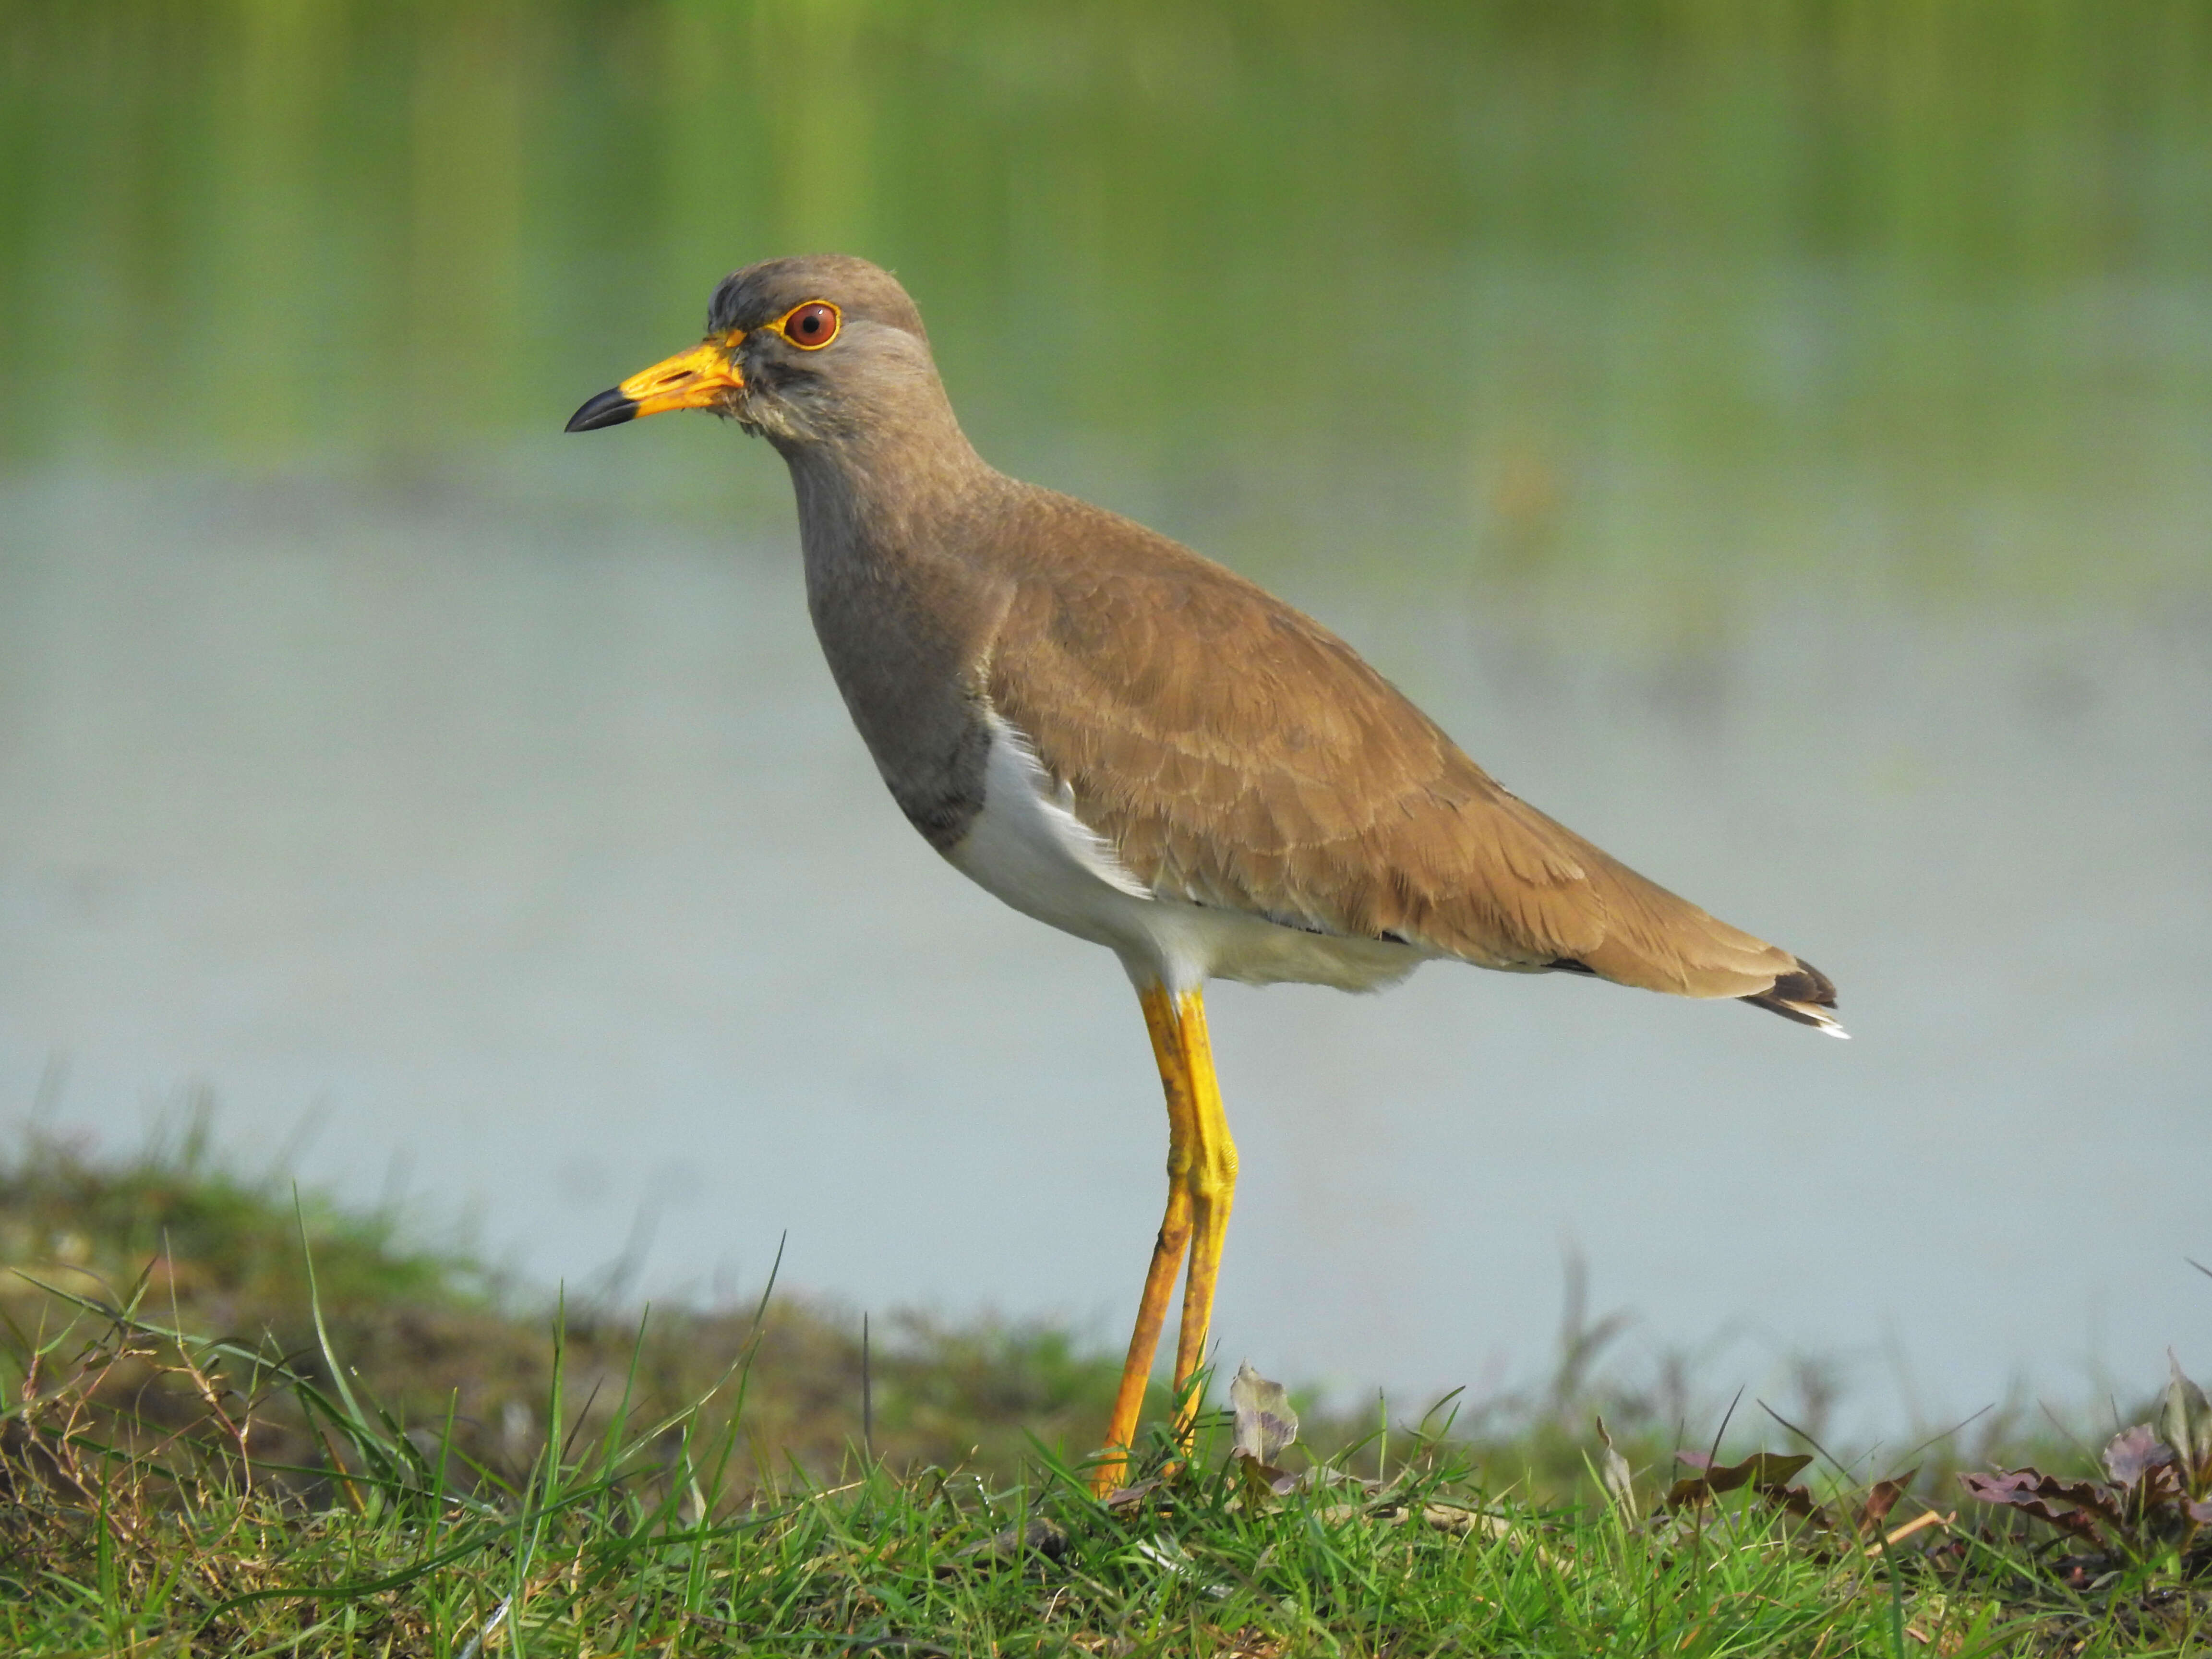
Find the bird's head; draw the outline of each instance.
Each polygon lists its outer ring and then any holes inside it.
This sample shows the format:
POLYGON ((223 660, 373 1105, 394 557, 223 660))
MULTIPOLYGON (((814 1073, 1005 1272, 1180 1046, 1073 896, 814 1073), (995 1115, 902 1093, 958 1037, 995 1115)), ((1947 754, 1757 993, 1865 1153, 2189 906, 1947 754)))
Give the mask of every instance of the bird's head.
POLYGON ((917 308, 894 276, 868 261, 849 256, 822 255, 770 260, 737 271, 720 283, 710 302, 706 337, 698 346, 643 370, 585 403, 568 422, 568 432, 592 430, 670 410, 701 408, 736 420, 749 432, 767 437, 787 454, 874 431, 951 419, 917 308))

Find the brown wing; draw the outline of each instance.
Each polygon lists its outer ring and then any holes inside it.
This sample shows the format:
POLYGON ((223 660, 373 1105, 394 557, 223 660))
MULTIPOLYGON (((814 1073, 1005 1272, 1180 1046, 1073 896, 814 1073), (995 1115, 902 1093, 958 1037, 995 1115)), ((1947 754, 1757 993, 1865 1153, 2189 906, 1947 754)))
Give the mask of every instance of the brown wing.
MULTIPOLYGON (((1761 996, 1802 967, 1793 956, 1729 926, 1644 878, 1503 789, 1341 640, 1250 583, 1127 521, 1083 507, 1084 559, 1031 565, 1021 574, 986 668, 986 691, 998 711, 1033 741, 1046 769, 1072 791, 1079 817, 1116 847, 1127 869, 1157 890, 1346 936, 1403 939, 1494 968, 1578 968, 1628 985, 1694 996, 1761 996)), ((1064 545, 1077 527, 1062 519, 1054 533, 1064 545)))

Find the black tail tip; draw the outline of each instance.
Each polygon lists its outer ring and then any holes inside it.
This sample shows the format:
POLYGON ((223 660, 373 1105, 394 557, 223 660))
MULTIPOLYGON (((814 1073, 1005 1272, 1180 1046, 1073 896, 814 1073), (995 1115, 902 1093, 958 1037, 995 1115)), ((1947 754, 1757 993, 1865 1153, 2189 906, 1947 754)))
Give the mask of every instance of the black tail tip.
POLYGON ((1793 970, 1779 976, 1767 994, 1781 1000, 1831 1008, 1837 1005, 1837 990, 1832 981, 1821 971, 1800 959, 1793 970))
POLYGON ((1849 1036, 1829 1012, 1836 1007, 1838 1000, 1835 984, 1819 969, 1798 959, 1795 968, 1780 975, 1768 991, 1740 999, 1790 1020, 1839 1037, 1849 1036))

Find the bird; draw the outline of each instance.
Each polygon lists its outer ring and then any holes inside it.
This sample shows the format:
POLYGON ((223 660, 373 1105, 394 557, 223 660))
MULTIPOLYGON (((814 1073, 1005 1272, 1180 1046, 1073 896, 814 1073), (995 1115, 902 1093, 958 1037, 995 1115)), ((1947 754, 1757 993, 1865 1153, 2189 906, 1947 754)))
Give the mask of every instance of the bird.
POLYGON ((733 272, 713 291, 704 340, 583 403, 565 429, 595 431, 670 410, 711 410, 780 452, 794 487, 807 607, 834 681, 890 795, 914 828, 952 866, 1018 912, 1115 952, 1135 988, 1167 1104, 1169 1191, 1091 1485, 1104 1495, 1124 1482, 1176 1277, 1183 1276, 1174 1366, 1173 1443, 1189 1444, 1238 1164, 1207 1036, 1203 988, 1211 979, 1376 990, 1437 959, 1518 973, 1562 973, 1690 998, 1735 1000, 1837 1036, 1836 988, 1820 970, 1662 888, 1506 790, 1336 634, 1249 580, 1126 517, 997 471, 970 445, 942 384, 918 307, 892 273, 854 255, 774 258, 733 272))

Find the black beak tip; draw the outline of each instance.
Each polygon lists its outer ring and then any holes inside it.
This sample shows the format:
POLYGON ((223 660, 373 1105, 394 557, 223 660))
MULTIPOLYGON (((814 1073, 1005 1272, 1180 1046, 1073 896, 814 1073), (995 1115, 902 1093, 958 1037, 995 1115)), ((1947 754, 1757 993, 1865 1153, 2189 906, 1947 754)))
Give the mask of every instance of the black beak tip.
POLYGON ((567 422, 564 431, 570 433, 594 430, 628 422, 637 416, 638 404, 617 389, 610 389, 592 398, 578 409, 567 422))

